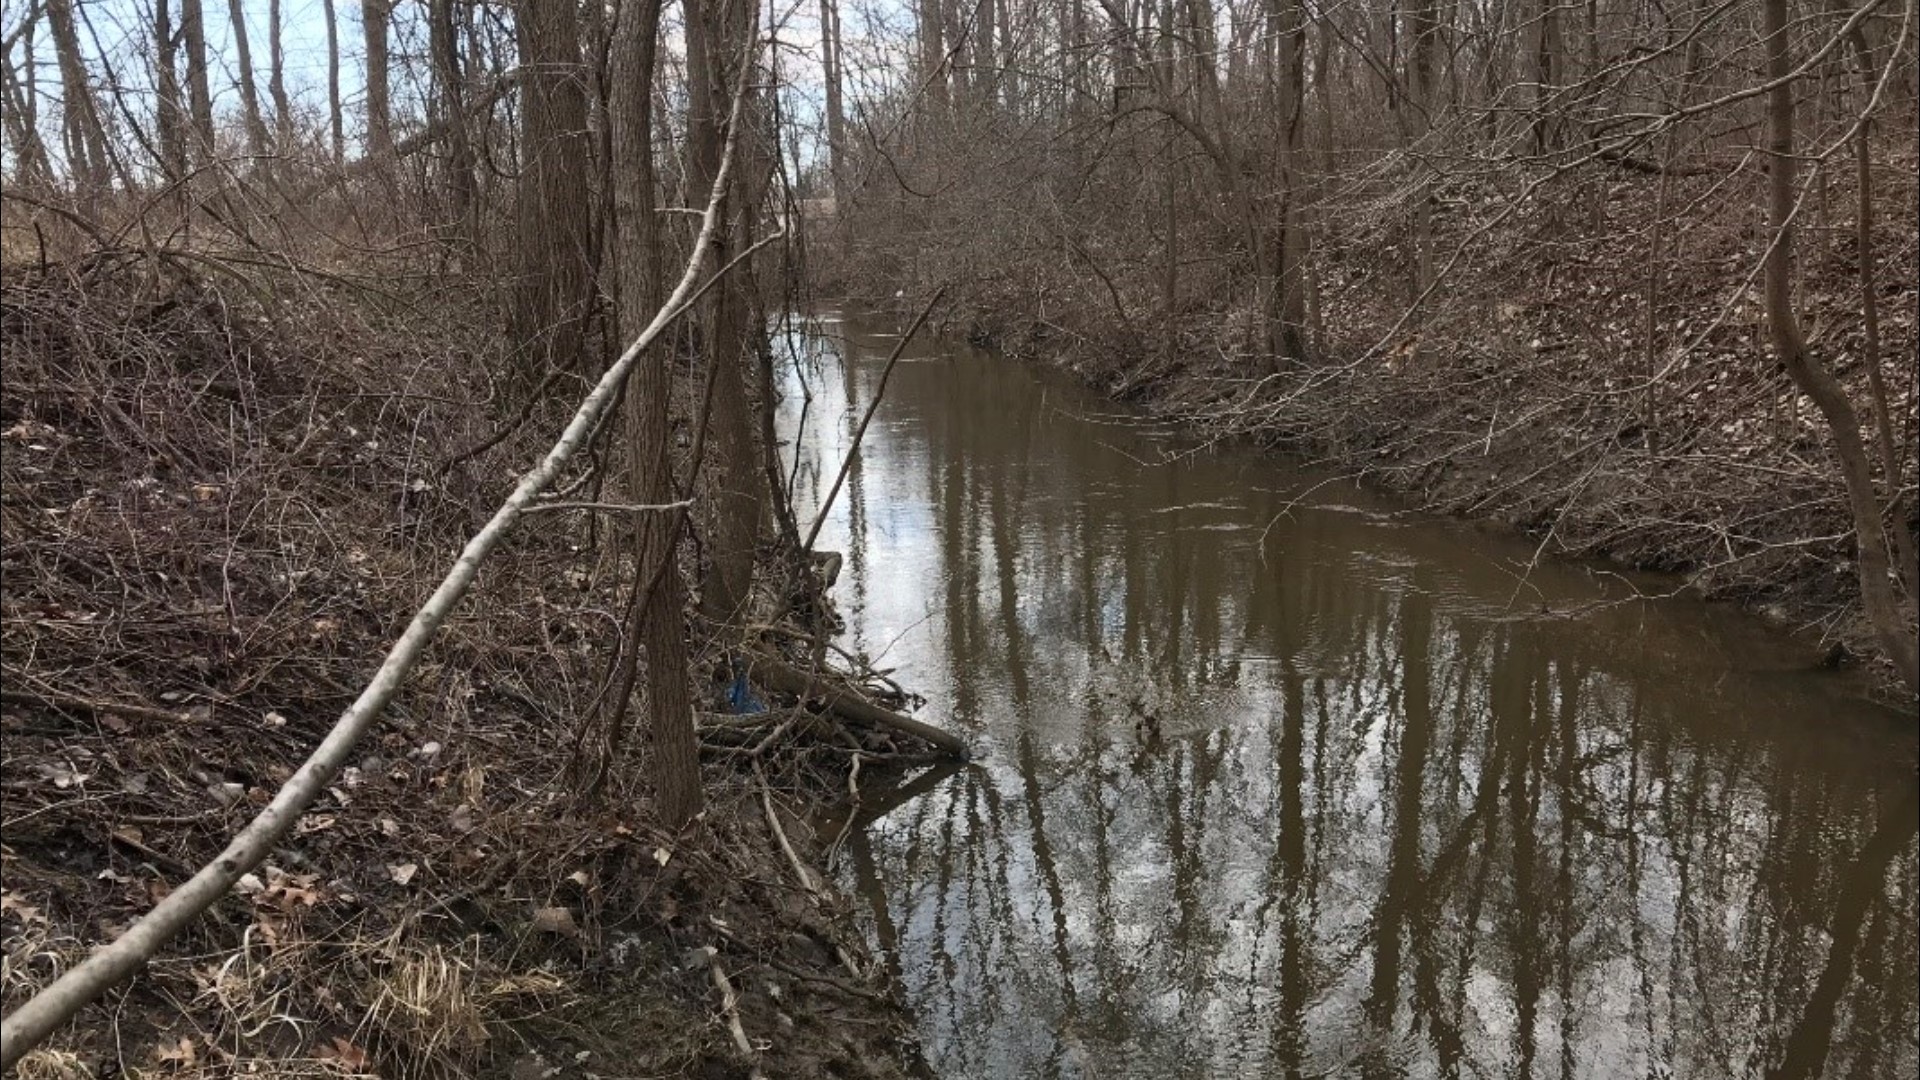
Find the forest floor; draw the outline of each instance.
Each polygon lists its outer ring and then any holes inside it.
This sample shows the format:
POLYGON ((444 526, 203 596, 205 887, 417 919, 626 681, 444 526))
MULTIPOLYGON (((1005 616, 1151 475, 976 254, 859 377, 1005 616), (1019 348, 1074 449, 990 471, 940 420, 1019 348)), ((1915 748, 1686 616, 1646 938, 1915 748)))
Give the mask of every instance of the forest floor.
MULTIPOLYGON (((1758 273, 1764 242, 1752 226, 1763 177, 1754 169, 1673 176, 1663 198, 1659 177, 1625 170, 1549 185, 1510 212, 1501 192, 1441 188, 1436 199, 1436 255, 1445 277, 1420 321, 1407 320, 1405 230, 1354 230, 1320 252, 1319 361, 1272 372, 1248 356, 1245 307, 1198 255, 1174 318, 1164 318, 1158 262, 1111 253, 1089 273, 1101 249, 1086 233, 1067 253, 1044 238, 1034 250, 1006 249, 993 269, 953 282, 946 328, 1015 355, 1069 370, 1096 389, 1215 438, 1246 440, 1295 453, 1332 473, 1388 488, 1435 512, 1506 523, 1540 539, 1545 552, 1679 574, 1702 597, 1737 601, 1813 641, 1831 664, 1868 658, 1894 686, 1862 615, 1845 492, 1818 413, 1769 357, 1758 273), (1644 344, 1649 297, 1657 331, 1650 365, 1644 344)), ((1916 323, 1920 181, 1911 140, 1876 173, 1876 251, 1881 353, 1906 512, 1916 523, 1916 323)), ((1858 258, 1851 184, 1839 177, 1805 207, 1796 294, 1803 329, 1868 419, 1858 258)), ((898 277, 866 283, 857 264, 841 268, 835 290, 855 304, 892 308, 898 277)), ((932 245, 917 249, 917 266, 971 266, 961 245, 950 259, 932 245)))
MULTIPOLYGON (((541 450, 558 417, 536 408, 516 427, 487 405, 497 351, 483 294, 366 264, 351 274, 154 257, 134 251, 9 270, 1 299, 4 568, 0 879, 1 1006, 14 1006, 118 931, 217 852, 293 770, 341 712, 469 534, 541 450)), ((917 1069, 910 1024, 831 883, 805 866, 828 846, 806 812, 854 791, 846 768, 859 743, 808 747, 809 714, 770 695, 763 717, 706 717, 706 813, 682 835, 649 820, 642 746, 617 759, 599 799, 580 797, 582 764, 605 746, 593 719, 617 651, 632 571, 593 514, 557 511, 515 534, 348 768, 267 862, 149 964, 20 1064, 20 1079, 128 1076, 744 1076, 897 1077, 917 1069)), ((568 479, 595 499, 603 449, 568 479)), ((693 642, 702 672, 719 662, 712 636, 693 642)), ((883 785, 875 766, 859 790, 883 785)))

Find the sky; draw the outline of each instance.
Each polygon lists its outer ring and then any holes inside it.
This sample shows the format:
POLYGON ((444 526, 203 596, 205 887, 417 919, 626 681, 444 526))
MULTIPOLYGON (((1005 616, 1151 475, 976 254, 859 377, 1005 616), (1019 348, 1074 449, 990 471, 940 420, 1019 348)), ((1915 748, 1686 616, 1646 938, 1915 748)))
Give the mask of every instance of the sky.
MULTIPOLYGON (((120 83, 129 108, 144 121, 152 102, 150 23, 151 0, 75 0, 83 49, 90 55, 97 84, 120 83)), ((282 0, 286 82, 296 111, 316 121, 325 116, 327 52, 323 0, 282 0)), ((779 23, 781 72, 794 89, 786 107, 804 123, 817 123, 820 92, 818 0, 772 0, 770 16, 779 23)), ((898 44, 912 19, 899 0, 841 0, 843 29, 850 66, 874 70, 883 58, 901 54, 898 44)), ((392 92, 396 113, 418 115, 425 88, 425 63, 407 63, 406 57, 422 58, 425 52, 424 5, 416 0, 399 0, 389 39, 394 56, 392 92)), ((340 35, 342 93, 349 139, 356 141, 361 130, 364 87, 363 7, 359 0, 336 0, 340 35)), ((203 0, 216 113, 237 116, 240 102, 229 4, 223 0, 203 0)), ((49 149, 58 155, 59 77, 44 22, 36 30, 35 66, 41 103, 39 115, 49 149)), ((269 11, 267 0, 240 0, 263 109, 272 110, 267 92, 269 11)), ((40 0, 0 0, 0 32, 13 30, 40 0)), ((679 52, 678 4, 667 12, 666 46, 670 52, 679 52)), ((5 59, 18 71, 25 60, 24 48, 16 43, 5 59)), ((504 16, 509 5, 495 3, 481 8, 491 16, 504 16)))

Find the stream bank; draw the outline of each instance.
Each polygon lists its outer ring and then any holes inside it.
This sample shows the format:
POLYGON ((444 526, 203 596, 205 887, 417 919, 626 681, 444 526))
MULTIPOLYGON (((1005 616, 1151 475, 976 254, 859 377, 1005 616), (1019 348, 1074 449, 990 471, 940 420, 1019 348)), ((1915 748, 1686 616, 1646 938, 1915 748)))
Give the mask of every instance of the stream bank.
MULTIPOLYGON (((503 432, 482 373, 503 363, 484 286, 441 281, 430 306, 375 295, 328 277, 256 268, 230 272, 244 287, 133 253, 103 252, 66 264, 8 267, 0 297, 3 592, 0 792, 0 1008, 19 1004, 210 860, 303 760, 443 573, 447 561, 557 428, 560 400, 503 432)), ((651 820, 644 739, 633 740, 598 800, 580 798, 580 766, 633 583, 621 546, 595 515, 553 511, 516 533, 345 770, 265 864, 144 967, 20 1063, 21 1080, 251 1075, 585 1077, 766 1075, 894 1078, 918 1068, 910 1027, 864 944, 847 900, 813 868, 825 842, 807 824, 814 806, 846 797, 849 758, 867 745, 801 737, 823 722, 769 693, 750 744, 718 695, 704 702, 706 814, 684 835, 651 820)), ((723 661, 721 637, 694 623, 689 645, 703 687, 723 661)), ((769 594, 792 594, 791 562, 770 552, 760 574, 769 594)), ((862 785, 883 787, 880 749, 862 785)), ((696 398, 697 372, 675 391, 696 398)))
MULTIPOLYGON (((1335 235, 1316 251, 1315 360, 1275 370, 1251 353, 1249 312, 1225 285, 1186 285, 1169 311, 1158 264, 1093 243, 1067 251, 1043 231, 1025 244, 996 244, 992 265, 980 264, 968 235, 921 235, 906 266, 884 244, 856 245, 827 272, 848 304, 885 310, 918 302, 957 264, 967 273, 950 287, 947 330, 1074 376, 1104 395, 1184 425, 1204 438, 1245 440, 1392 491, 1434 512, 1513 527, 1540 541, 1544 553, 1680 574, 1700 596, 1736 602, 1808 638, 1813 656, 1843 663, 1880 653, 1862 617, 1846 493, 1818 414, 1771 358, 1753 278, 1759 250, 1741 208, 1759 204, 1758 176, 1672 176, 1671 204, 1691 208, 1677 224, 1657 217, 1659 178, 1622 170, 1579 184, 1546 186, 1496 227, 1468 236, 1465 211, 1437 218, 1437 251, 1459 257, 1423 311, 1407 317, 1404 249, 1345 244, 1335 235), (1671 261, 1652 292, 1641 238, 1658 235, 1671 261)), ((1920 277, 1913 147, 1903 143, 1876 194, 1881 357, 1908 359, 1886 388, 1909 527, 1920 527, 1914 447, 1920 440, 1920 375, 1915 374, 1920 277)), ((1803 245, 1795 296, 1816 344, 1858 404, 1867 401, 1856 242, 1837 229, 1803 245)), ((1891 698, 1911 698, 1877 662, 1891 698)), ((1193 278, 1219 273, 1197 257, 1193 278)))
MULTIPOLYGON (((1815 670, 1805 645, 1729 606, 1655 595, 1672 581, 1537 556, 1538 541, 1409 510, 1405 501, 1257 447, 1205 442, 1177 424, 1118 407, 1065 373, 950 340, 924 339, 904 354, 820 537, 843 556, 840 646, 926 696, 920 718, 969 737, 974 762, 926 783, 910 803, 864 809, 829 866, 861 907, 876 955, 906 994, 927 1061, 943 1080, 1036 1076, 1201 1080, 1221 1076, 1514 1075, 1555 1064, 1574 1077, 1765 1075, 1790 1055, 1811 1076, 1898 1076, 1914 1071, 1917 751, 1908 713, 1874 703, 1865 672, 1815 670)), ((796 510, 804 517, 825 499, 894 340, 890 321, 821 315, 792 349, 778 434, 791 447, 796 510)))

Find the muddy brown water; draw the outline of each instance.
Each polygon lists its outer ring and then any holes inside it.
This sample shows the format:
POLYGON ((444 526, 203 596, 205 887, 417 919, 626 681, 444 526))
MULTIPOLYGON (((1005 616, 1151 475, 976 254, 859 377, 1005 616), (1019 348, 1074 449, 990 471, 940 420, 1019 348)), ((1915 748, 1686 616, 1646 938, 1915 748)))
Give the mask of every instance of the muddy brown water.
MULTIPOLYGON (((817 545, 847 558, 835 595, 847 624, 842 639, 928 699, 919 716, 967 734, 979 760, 890 797, 878 789, 834 860, 918 1016, 927 1061, 941 1077, 1555 1076, 1559 1077, 1914 1076, 1919 1041, 1915 742, 1910 719, 1870 703, 1858 677, 1813 669, 1814 649, 1733 611, 1680 598, 1638 599, 1676 584, 1534 558, 1533 542, 1406 513, 1391 501, 1251 449, 1204 450, 1056 376, 955 342, 925 341, 906 352, 817 545)), ((892 324, 822 316, 780 355, 783 434, 803 525, 826 492, 891 347, 892 324)))

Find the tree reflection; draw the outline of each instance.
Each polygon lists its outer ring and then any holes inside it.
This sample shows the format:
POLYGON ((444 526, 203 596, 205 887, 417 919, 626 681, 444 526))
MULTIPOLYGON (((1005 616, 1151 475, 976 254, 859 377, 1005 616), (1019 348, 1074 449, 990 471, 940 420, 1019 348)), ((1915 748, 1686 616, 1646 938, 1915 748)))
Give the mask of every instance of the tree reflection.
MULTIPOLYGON (((1260 493, 1230 454, 1143 467, 1150 441, 1076 415, 1087 401, 1001 362, 962 351, 946 361, 903 364, 861 458, 859 487, 832 519, 848 538, 850 589, 902 679, 933 698, 929 718, 974 732, 984 757, 848 840, 844 870, 921 1016, 929 1058, 941 1076, 1890 1076, 1916 1069, 1916 815, 1912 739, 1881 738, 1885 753, 1850 752, 1807 724, 1834 704, 1806 680, 1768 685, 1723 675, 1727 649, 1696 610, 1632 606, 1567 619, 1508 612, 1513 578, 1482 553, 1489 540, 1378 522, 1359 509, 1297 509, 1280 493, 1260 493)), ((1582 576, 1538 568, 1531 581, 1558 611, 1596 595, 1582 576)), ((796 450, 831 458, 840 437, 816 422, 796 450)), ((822 399, 871 381, 844 371, 815 383, 822 399)))

